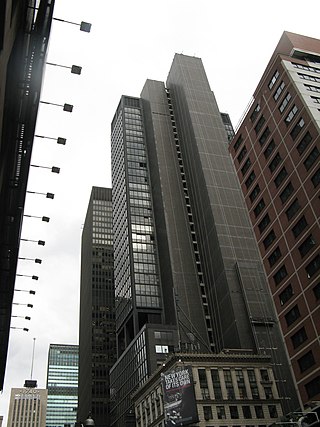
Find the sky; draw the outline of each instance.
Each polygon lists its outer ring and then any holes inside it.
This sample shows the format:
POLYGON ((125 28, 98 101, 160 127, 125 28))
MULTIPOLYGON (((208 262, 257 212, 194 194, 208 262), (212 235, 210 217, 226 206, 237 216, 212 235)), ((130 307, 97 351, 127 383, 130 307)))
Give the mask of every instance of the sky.
POLYGON ((43 81, 41 100, 58 104, 68 103, 74 105, 73 113, 64 112, 61 107, 40 103, 36 134, 53 138, 62 137, 68 139, 65 146, 59 145, 53 140, 35 137, 31 163, 40 166, 61 168, 60 174, 51 173, 49 169, 31 167, 28 183, 28 191, 56 194, 53 200, 38 194, 27 193, 25 215, 50 217, 50 223, 28 216, 24 218, 21 238, 46 241, 45 246, 40 246, 33 242, 21 241, 20 258, 42 258, 41 265, 29 260, 19 259, 17 273, 24 275, 38 275, 39 281, 23 276, 18 276, 16 282, 13 311, 14 316, 31 316, 31 321, 18 317, 12 317, 11 327, 29 328, 29 333, 16 328, 11 330, 4 390, 0 397, 0 415, 4 415, 4 427, 6 423, 11 387, 23 387, 24 380, 31 378, 33 343, 36 337, 32 378, 37 380, 40 388, 45 387, 49 343, 78 344, 81 234, 92 186, 111 187, 110 138, 110 125, 121 95, 139 96, 146 78, 165 81, 175 52, 202 58, 211 88, 214 92, 221 112, 229 113, 234 127, 238 123, 283 32, 290 31, 320 39, 319 14, 320 8, 319 0, 270 0, 266 1, 246 0, 134 0, 56 0, 54 17, 78 23, 84 21, 92 23, 91 33, 80 32, 77 26, 53 20, 47 61, 65 66, 82 65, 82 75, 74 75, 66 68, 47 65, 43 81), (21 304, 33 303, 33 309, 21 304), (28 294, 29 290, 37 291, 35 295, 28 294))

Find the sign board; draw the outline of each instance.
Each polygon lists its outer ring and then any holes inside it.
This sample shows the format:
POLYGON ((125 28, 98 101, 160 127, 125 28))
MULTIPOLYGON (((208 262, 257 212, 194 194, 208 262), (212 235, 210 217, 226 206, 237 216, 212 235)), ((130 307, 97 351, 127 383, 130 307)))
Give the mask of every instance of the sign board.
POLYGON ((192 370, 191 366, 181 366, 174 369, 163 374, 161 380, 163 392, 164 409, 165 419, 165 427, 178 426, 185 426, 199 421, 198 416, 195 398, 194 387, 192 375, 192 370))

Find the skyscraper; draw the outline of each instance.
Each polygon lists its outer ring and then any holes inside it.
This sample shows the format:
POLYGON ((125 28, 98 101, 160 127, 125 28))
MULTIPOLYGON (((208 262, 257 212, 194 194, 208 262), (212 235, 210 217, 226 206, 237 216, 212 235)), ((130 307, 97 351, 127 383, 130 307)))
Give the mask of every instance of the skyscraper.
POLYGON ((72 345, 50 344, 48 357, 47 380, 48 399, 47 400, 46 427, 63 427, 67 425, 73 426, 77 419, 78 397, 78 345, 72 345))
POLYGON ((47 389, 37 389, 37 381, 31 381, 25 381, 25 386, 20 388, 12 388, 11 393, 9 407, 7 427, 23 427, 27 426, 42 427, 46 427, 46 416, 47 394, 47 389))
POLYGON ((124 425, 123 414, 130 409, 129 393, 136 387, 164 361, 167 353, 176 350, 220 353, 225 348, 249 350, 257 354, 271 352, 280 394, 285 411, 298 406, 293 384, 261 262, 241 191, 228 150, 228 132, 231 128, 226 116, 221 116, 200 59, 176 54, 165 86, 163 82, 147 80, 139 98, 123 96, 112 121, 112 176, 113 188, 116 312, 117 345, 119 359, 111 371, 111 384, 115 405, 113 412, 113 425, 124 425))
POLYGON ((40 98, 42 79, 50 33, 54 4, 54 0, 42 0, 37 3, 37 13, 35 13, 35 2, 31 0, 20 2, 9 0, 0 2, 0 284, 0 391, 3 387, 6 364, 14 290, 26 193, 38 109, 40 98))
POLYGON ((319 166, 320 144, 320 40, 291 33, 284 32, 253 95, 251 106, 243 120, 230 147, 230 152, 233 158, 269 282, 269 288, 273 298, 297 384, 303 403, 320 399, 320 348, 319 344, 320 322, 320 253, 320 227, 319 220, 320 170, 319 166))
POLYGON ((111 189, 93 186, 89 203, 82 236, 81 261, 80 317, 79 344, 79 397, 78 420, 82 422, 86 420, 90 411, 96 426, 109 426, 109 370, 116 358, 115 349, 114 316, 113 250, 112 221, 112 198, 111 189))

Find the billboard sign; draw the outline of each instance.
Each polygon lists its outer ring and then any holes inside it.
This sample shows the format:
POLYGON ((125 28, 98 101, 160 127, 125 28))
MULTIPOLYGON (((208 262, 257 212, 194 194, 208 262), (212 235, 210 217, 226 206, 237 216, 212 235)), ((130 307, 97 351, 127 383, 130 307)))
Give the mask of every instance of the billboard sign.
POLYGON ((192 370, 191 366, 181 366, 162 374, 161 383, 162 383, 164 407, 165 423, 165 427, 178 426, 185 426, 199 421, 198 416, 195 398, 194 387, 192 375, 192 370))

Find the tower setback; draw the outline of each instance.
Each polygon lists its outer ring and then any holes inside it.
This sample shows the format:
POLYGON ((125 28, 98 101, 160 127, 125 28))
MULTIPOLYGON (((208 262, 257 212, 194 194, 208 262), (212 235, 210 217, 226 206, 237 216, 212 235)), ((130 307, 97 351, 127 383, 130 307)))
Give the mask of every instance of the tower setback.
POLYGON ((219 353, 227 349, 258 354, 270 354, 281 401, 285 413, 299 406, 268 286, 242 193, 228 150, 228 141, 232 135, 227 115, 221 115, 207 79, 201 59, 176 54, 166 83, 150 80, 146 81, 140 98, 122 96, 111 126, 112 158, 114 252, 115 268, 116 324, 118 359, 111 371, 112 426, 131 425, 132 410, 131 393, 166 360, 168 353, 180 351, 186 352, 219 353))

